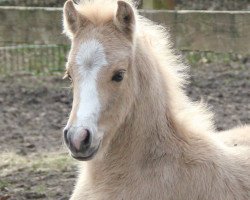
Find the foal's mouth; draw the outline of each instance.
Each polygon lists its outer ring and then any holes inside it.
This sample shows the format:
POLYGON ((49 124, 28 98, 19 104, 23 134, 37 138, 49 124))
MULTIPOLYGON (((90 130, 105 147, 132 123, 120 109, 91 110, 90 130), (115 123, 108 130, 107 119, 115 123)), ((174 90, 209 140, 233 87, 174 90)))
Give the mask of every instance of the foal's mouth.
POLYGON ((93 158, 97 153, 99 149, 100 144, 96 149, 91 152, 88 156, 83 156, 75 155, 72 153, 71 152, 71 156, 75 159, 79 161, 88 161, 92 159, 93 159, 93 158))

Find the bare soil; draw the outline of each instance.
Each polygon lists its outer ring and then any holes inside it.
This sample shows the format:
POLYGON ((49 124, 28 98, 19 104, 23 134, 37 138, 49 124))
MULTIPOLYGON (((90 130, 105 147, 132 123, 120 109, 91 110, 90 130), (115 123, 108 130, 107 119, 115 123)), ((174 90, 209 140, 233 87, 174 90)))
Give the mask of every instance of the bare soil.
MULTIPOLYGON (((76 162, 68 156, 62 142, 62 129, 67 120, 68 115, 70 111, 72 98, 68 83, 63 80, 59 76, 41 77, 25 75, 15 75, 7 77, 0 77, 0 143, 0 199, 4 196, 10 200, 39 199, 68 199, 73 188, 77 173, 76 162)), ((187 88, 187 92, 190 97, 195 100, 202 99, 210 105, 215 114, 215 122, 218 130, 222 130, 246 123, 250 123, 250 60, 246 58, 233 61, 226 63, 217 63, 201 60, 191 68, 191 83, 187 88)))

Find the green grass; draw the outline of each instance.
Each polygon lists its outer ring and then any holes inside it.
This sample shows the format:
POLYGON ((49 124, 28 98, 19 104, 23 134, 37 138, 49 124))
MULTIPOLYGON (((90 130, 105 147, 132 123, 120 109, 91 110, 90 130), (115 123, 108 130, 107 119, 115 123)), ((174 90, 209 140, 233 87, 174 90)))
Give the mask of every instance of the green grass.
POLYGON ((70 169, 74 166, 75 162, 74 161, 68 154, 62 153, 45 153, 37 154, 39 153, 29 155, 27 156, 22 156, 12 152, 10 153, 4 153, 0 154, 0 160, 2 161, 0 164, 0 176, 5 176, 10 174, 14 171, 22 170, 37 171, 65 171, 70 169))
POLYGON ((192 65, 196 66, 197 64, 206 63, 219 63, 228 64, 234 60, 236 60, 240 58, 240 55, 227 53, 221 53, 207 52, 189 51, 185 51, 187 52, 183 52, 189 64, 192 65))
POLYGON ((9 186, 9 183, 8 182, 4 180, 0 180, 0 190, 2 190, 9 186))
POLYGON ((37 185, 37 187, 36 185, 34 189, 33 187, 33 191, 36 193, 41 194, 45 194, 47 192, 47 188, 43 185, 37 185))

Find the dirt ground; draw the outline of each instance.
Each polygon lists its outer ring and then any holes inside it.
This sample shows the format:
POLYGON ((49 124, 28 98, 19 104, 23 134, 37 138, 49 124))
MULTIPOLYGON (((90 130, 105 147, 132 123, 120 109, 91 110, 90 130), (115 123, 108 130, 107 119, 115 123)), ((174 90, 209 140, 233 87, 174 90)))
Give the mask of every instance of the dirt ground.
MULTIPOLYGON (((17 75, 0 78, 0 159, 0 197, 5 196, 12 200, 37 199, 53 199, 64 200, 68 199, 73 188, 77 173, 76 161, 69 157, 62 141, 62 129, 66 122, 70 110, 72 98, 68 83, 63 80, 59 76, 41 77, 26 75, 17 75)), ((202 99, 207 102, 215 113, 215 122, 218 130, 222 130, 250 122, 250 59, 246 57, 236 59, 226 63, 214 62, 209 62, 205 59, 199 60, 191 69, 191 83, 187 88, 188 94, 193 100, 198 100, 202 99)))

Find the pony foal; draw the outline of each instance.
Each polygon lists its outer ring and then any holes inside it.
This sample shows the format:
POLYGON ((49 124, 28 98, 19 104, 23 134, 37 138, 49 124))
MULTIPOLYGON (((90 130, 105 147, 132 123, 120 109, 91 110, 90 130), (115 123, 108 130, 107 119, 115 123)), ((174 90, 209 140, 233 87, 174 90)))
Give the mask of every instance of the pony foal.
POLYGON ((80 173, 71 200, 250 200, 250 138, 249 127, 238 128, 225 133, 215 133, 210 114, 203 104, 191 102, 186 95, 183 89, 186 75, 184 65, 180 62, 178 57, 172 53, 166 32, 161 26, 156 25, 137 14, 136 9, 128 1, 104 0, 87 0, 76 6, 71 0, 67 0, 64 7, 64 31, 71 40, 72 44, 66 68, 66 75, 72 80, 73 88, 73 101, 72 110, 67 125, 64 130, 64 139, 73 157, 82 161, 80 168, 80 173))

